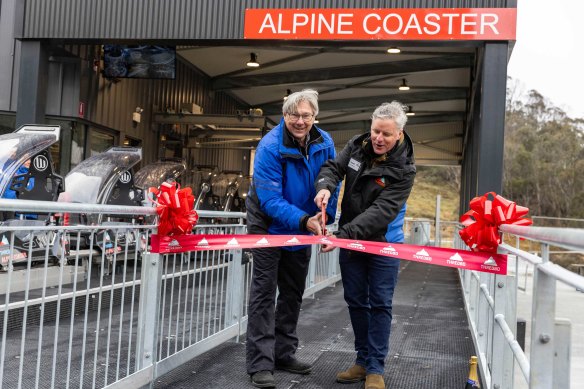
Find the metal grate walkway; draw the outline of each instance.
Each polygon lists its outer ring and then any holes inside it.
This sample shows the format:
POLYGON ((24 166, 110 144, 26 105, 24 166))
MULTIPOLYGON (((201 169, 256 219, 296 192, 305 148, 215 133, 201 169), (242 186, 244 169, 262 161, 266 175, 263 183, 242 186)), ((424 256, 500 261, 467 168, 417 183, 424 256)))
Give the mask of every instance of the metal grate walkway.
MULTIPOLYGON (((474 348, 465 314, 458 275, 455 269, 404 261, 393 302, 393 321, 389 352, 384 376, 387 388, 396 389, 422 388, 445 389, 463 388, 468 374, 468 360, 474 353, 474 348)), ((348 312, 343 297, 342 286, 340 282, 336 287, 319 292, 314 299, 304 299, 298 331, 301 344, 297 355, 300 359, 314 363, 313 372, 308 376, 295 375, 276 370, 277 388, 327 389, 332 388, 363 388, 363 383, 351 384, 340 384, 335 382, 336 372, 350 366, 354 362, 353 339, 348 312)), ((229 342, 196 358, 157 380, 154 388, 199 388, 217 388, 230 389, 253 388, 245 371, 245 344, 242 342, 229 342)))

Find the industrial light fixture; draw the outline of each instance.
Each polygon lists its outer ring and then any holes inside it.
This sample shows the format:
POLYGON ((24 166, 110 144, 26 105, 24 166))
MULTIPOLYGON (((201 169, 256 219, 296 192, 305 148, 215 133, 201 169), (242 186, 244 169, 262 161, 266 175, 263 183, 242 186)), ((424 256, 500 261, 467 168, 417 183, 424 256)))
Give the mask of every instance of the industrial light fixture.
POLYGON ((410 87, 407 85, 405 77, 403 80, 402 78, 402 83, 399 87, 398 89, 402 91, 405 91, 410 90, 410 87))
POLYGON ((251 54, 250 52, 250 59, 247 63, 246 65, 249 67, 259 67, 260 65, 257 61, 257 54, 252 52, 251 54))
POLYGON ((288 97, 292 92, 291 89, 287 89, 286 94, 283 98, 284 101, 286 101, 288 97))
POLYGON ((407 106, 408 108, 406 112, 406 115, 409 116, 414 116, 415 114, 415 113, 412 106, 410 105, 407 106))
POLYGON ((397 47, 393 46, 387 49, 387 51, 388 53, 393 54, 397 54, 401 53, 401 49, 397 47))

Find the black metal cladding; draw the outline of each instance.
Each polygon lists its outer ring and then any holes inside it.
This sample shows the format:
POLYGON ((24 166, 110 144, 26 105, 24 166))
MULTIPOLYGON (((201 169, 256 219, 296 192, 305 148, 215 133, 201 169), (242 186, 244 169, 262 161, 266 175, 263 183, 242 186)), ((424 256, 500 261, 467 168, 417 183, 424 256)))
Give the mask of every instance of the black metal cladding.
POLYGON ((23 34, 16 37, 26 39, 112 39, 128 40, 132 39, 148 40, 243 39, 244 17, 246 8, 376 8, 497 8, 516 7, 516 0, 403 0, 396 1, 378 0, 186 0, 25 0, 23 34))

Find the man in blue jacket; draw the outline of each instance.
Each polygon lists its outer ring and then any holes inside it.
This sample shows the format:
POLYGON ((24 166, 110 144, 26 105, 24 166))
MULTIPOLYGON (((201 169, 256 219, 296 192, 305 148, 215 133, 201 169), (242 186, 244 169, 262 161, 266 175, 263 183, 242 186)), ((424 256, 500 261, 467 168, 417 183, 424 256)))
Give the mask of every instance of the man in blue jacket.
MULTIPOLYGON (((314 120, 318 113, 318 92, 308 89, 289 95, 282 108, 283 114, 280 124, 271 130, 260 142, 255 154, 253 179, 246 201, 248 233, 253 234, 300 235, 321 234, 321 214, 313 201, 315 194, 314 182, 322 165, 328 160, 335 157, 334 143, 328 134, 314 125, 314 120)), ((253 272, 249 303, 246 347, 247 371, 254 386, 262 388, 276 387, 272 371, 277 369, 299 374, 309 374, 312 366, 297 359, 295 355, 298 344, 296 330, 311 253, 310 246, 297 246, 293 247, 253 249, 253 272), (276 303, 275 299, 277 287, 279 292, 276 303)), ((326 214, 329 221, 334 221, 338 189, 333 191, 326 214)))

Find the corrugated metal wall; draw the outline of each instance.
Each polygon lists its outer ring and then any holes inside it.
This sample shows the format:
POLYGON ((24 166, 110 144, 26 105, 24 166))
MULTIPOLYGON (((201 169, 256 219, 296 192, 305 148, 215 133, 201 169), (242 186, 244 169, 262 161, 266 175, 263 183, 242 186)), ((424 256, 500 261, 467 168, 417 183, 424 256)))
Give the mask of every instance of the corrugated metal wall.
POLYGON ((23 38, 126 39, 243 39, 244 13, 246 8, 415 8, 491 8, 516 7, 516 0, 400 0, 394 1, 380 0, 220 0, 100 0, 26 0, 23 38))
POLYGON ((249 158, 250 150, 227 148, 202 148, 200 149, 191 149, 189 158, 191 166, 200 165, 213 165, 219 167, 220 170, 225 170, 240 171, 245 175, 249 175, 249 158))
POLYGON ((20 42, 14 39, 14 32, 18 7, 17 0, 0 0, 0 54, 0 85, 0 111, 14 111, 16 108, 16 91, 18 87, 18 78, 19 74, 18 67, 14 64, 18 64, 20 59, 20 42))
POLYGON ((86 119, 120 132, 123 140, 124 135, 142 140, 143 154, 143 164, 152 162, 158 158, 159 130, 158 126, 152 123, 153 113, 170 109, 179 112, 181 103, 194 103, 204 108, 204 113, 233 115, 239 107, 235 101, 223 93, 211 92, 208 78, 197 71, 177 57, 176 80, 146 79, 120 79, 114 82, 103 77, 93 70, 93 61, 100 58, 101 46, 74 45, 66 49, 81 59, 82 74, 80 100, 86 103, 86 119), (132 114, 138 106, 144 108, 140 124, 133 125, 132 114))

